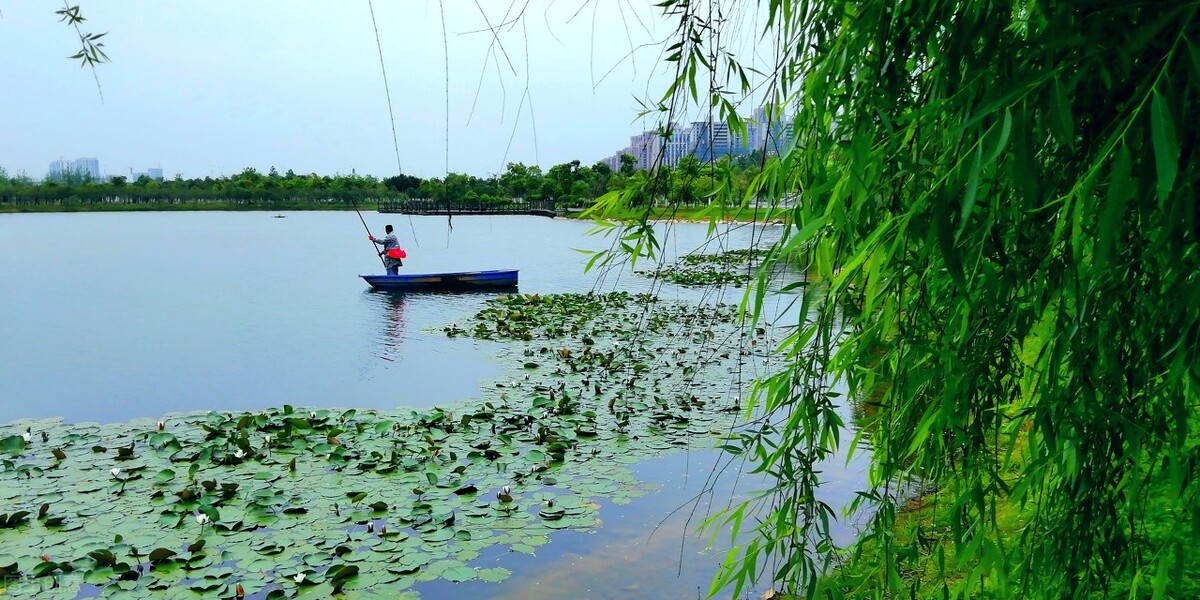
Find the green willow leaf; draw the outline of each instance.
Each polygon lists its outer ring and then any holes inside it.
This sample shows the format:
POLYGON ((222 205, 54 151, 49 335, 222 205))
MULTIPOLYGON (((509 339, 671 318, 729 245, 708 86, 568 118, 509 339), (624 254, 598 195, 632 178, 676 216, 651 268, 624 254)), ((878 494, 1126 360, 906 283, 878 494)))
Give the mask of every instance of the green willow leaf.
POLYGON ((1098 224, 1101 234, 1097 238, 1096 263, 1102 267, 1110 262, 1114 250, 1120 239, 1127 205, 1134 197, 1137 191, 1137 186, 1132 174, 1132 163, 1130 153, 1126 146, 1121 146, 1116 152, 1110 175, 1108 190, 1098 224))
POLYGON ((1151 105, 1151 136, 1155 159, 1157 178, 1157 193, 1160 204, 1165 203, 1174 187, 1175 181, 1178 171, 1180 150, 1176 136, 1174 119, 1167 101, 1156 89, 1152 94, 1151 105))
POLYGON ((973 156, 972 163, 968 170, 968 177, 960 217, 960 223, 955 235, 956 239, 961 237, 962 233, 968 226, 972 212, 974 208, 979 187, 982 165, 983 165, 982 152, 982 146, 977 146, 973 156))
POLYGON ((983 165, 989 165, 995 162, 998 157, 1002 154, 1008 143, 1012 129, 1013 123, 1013 118, 1011 109, 1006 109, 1004 115, 996 142, 983 161, 983 165))
POLYGON ((1051 131, 1056 141, 1061 145, 1068 147, 1073 147, 1075 141, 1074 122, 1072 111, 1071 102, 1060 75, 1053 80, 1051 101, 1049 106, 1051 131))

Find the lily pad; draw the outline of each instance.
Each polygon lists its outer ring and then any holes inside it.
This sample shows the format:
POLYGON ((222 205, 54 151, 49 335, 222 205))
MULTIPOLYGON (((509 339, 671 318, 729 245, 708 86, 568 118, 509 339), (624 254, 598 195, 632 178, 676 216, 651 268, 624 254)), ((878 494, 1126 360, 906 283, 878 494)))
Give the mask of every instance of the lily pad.
POLYGON ((450 581, 458 583, 474 579, 479 575, 474 569, 465 565, 451 567, 442 572, 442 577, 450 581))
MULTIPOLYGON (((503 578, 508 571, 468 567, 487 547, 500 546, 531 554, 559 528, 587 529, 599 526, 599 500, 621 503, 646 492, 626 466, 694 443, 713 444, 707 433, 728 431, 739 416, 736 397, 746 391, 728 385, 728 372, 757 353, 702 356, 699 350, 712 339, 737 339, 736 307, 714 305, 703 322, 694 320, 694 308, 641 295, 620 293, 499 297, 461 328, 460 334, 493 340, 503 351, 500 385, 486 385, 479 401, 432 409, 379 411, 279 408, 248 412, 170 415, 170 432, 157 432, 153 419, 106 425, 38 421, 0 425, 0 443, 19 449, 22 459, 0 470, 0 503, 12 528, 0 528, 0 546, 12 554, 12 573, 55 572, 39 556, 51 548, 55 562, 83 573, 73 584, 106 585, 104 595, 125 593, 116 582, 138 597, 192 597, 226 593, 239 583, 265 596, 280 596, 266 584, 281 586, 284 596, 329 597, 333 582, 356 595, 378 594, 390 583, 503 578), (48 450, 25 454, 25 428, 45 432, 69 459, 59 460, 48 450)), ((10 597, 33 597, 13 588, 10 597)))

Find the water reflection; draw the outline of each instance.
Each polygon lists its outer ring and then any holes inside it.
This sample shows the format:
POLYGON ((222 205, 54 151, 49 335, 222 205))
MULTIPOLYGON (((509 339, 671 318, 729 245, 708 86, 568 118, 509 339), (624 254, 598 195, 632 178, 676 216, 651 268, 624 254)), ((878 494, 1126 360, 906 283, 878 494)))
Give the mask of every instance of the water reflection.
POLYGON ((400 349, 405 339, 405 294, 370 290, 365 292, 370 300, 379 304, 380 311, 385 315, 382 324, 382 332, 379 339, 380 358, 393 363, 401 356, 400 349))
MULTIPOLYGON (((511 577, 498 585, 477 581, 454 584, 441 579, 414 586, 425 598, 487 598, 493 600, 529 600, 567 598, 609 599, 640 598, 705 598, 717 569, 732 544, 727 529, 705 533, 699 531, 700 523, 723 508, 754 498, 773 482, 761 475, 748 473, 742 461, 720 451, 700 448, 676 453, 631 466, 638 479, 659 489, 624 506, 600 501, 601 526, 588 532, 570 531, 554 532, 550 543, 537 549, 536 555, 521 554, 502 547, 487 550, 470 565, 483 568, 502 567, 513 571, 511 577)), ((822 465, 824 481, 817 498, 840 511, 848 506, 868 467, 865 452, 847 461, 843 455, 822 465)), ((832 536, 842 546, 857 538, 861 515, 852 515, 832 523, 832 536)), ((738 542, 744 544, 753 534, 749 524, 765 514, 768 504, 752 505, 738 542)), ((757 598, 771 586, 766 576, 763 581, 744 590, 740 599, 757 598)), ((731 597, 728 588, 715 597, 731 597)))
POLYGON ((447 404, 476 397, 483 382, 497 374, 497 364, 469 338, 450 338, 440 329, 447 323, 467 318, 481 307, 487 298, 457 294, 418 294, 365 290, 359 293, 361 301, 359 328, 363 333, 359 341, 357 381, 370 388, 369 396, 391 407, 400 406, 424 407, 447 404))

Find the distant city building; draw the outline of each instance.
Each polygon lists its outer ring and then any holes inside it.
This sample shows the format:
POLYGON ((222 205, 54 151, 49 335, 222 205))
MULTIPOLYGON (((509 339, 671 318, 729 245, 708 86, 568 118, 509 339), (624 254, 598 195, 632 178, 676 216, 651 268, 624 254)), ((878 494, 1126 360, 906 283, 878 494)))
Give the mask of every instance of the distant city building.
POLYGON ((53 179, 61 179, 66 175, 70 174, 72 167, 71 161, 59 159, 50 163, 48 171, 48 178, 53 179))
POLYGON ((681 158, 690 154, 692 145, 691 142, 690 129, 681 127, 677 124, 671 123, 668 128, 669 137, 667 137, 663 155, 663 164, 673 168, 677 167, 681 158))
POLYGON ((791 134, 791 125, 785 122, 779 107, 764 105, 756 110, 747 124, 750 151, 764 151, 770 154, 777 154, 782 151, 791 134))
POLYGON ((133 172, 131 168, 129 178, 131 181, 135 181, 144 176, 150 179, 157 180, 164 180, 162 168, 149 168, 144 171, 133 172))
POLYGON ((775 115, 767 115, 772 110, 767 106, 760 106, 746 123, 748 135, 748 144, 752 151, 764 149, 766 145, 765 140, 773 128, 773 124, 769 119, 775 115))
POLYGON ((658 153, 662 139, 660 133, 652 131, 648 131, 630 137, 630 145, 628 148, 628 153, 636 158, 635 168, 639 170, 650 170, 652 166, 656 164, 658 159, 658 153))
POLYGON ((670 124, 665 130, 648 131, 632 136, 630 146, 600 161, 618 171, 622 154, 632 154, 637 160, 636 168, 649 170, 659 166, 676 167, 683 156, 692 155, 702 162, 714 161, 724 157, 745 156, 756 150, 774 154, 780 153, 790 141, 792 135, 791 126, 783 116, 782 109, 765 104, 754 111, 752 115, 744 120, 746 129, 745 134, 733 132, 727 123, 709 120, 693 122, 689 125, 670 124))
POLYGON ((701 162, 707 162, 735 154, 733 142, 728 124, 723 122, 700 121, 692 123, 690 131, 692 152, 701 162))
POLYGON ((619 171, 621 165, 620 158, 623 154, 629 154, 629 148, 625 148, 617 152, 610 156, 605 158, 600 161, 610 168, 613 172, 619 171))
POLYGON ((72 160, 60 159, 50 163, 47 177, 51 179, 80 178, 89 178, 93 180, 101 180, 101 174, 98 159, 88 157, 72 160))
POLYGON ((72 165, 74 173, 87 176, 96 181, 101 180, 101 173, 98 158, 78 158, 74 160, 72 165))

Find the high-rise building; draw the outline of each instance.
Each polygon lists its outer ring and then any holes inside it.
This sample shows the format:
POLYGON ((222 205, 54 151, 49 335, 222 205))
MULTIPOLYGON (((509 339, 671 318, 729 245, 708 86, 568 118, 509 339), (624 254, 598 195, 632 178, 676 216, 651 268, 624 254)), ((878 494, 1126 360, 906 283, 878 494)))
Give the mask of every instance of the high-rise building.
POLYGON ((676 167, 683 156, 692 155, 702 162, 714 161, 727 156, 743 156, 755 151, 765 151, 769 154, 779 154, 792 138, 791 125, 785 118, 781 108, 773 105, 762 105, 744 120, 745 133, 735 132, 727 123, 710 120, 692 122, 689 126, 673 124, 632 136, 630 146, 601 161, 616 170, 620 167, 619 159, 622 154, 631 154, 637 159, 636 168, 648 170, 658 166, 676 167))
POLYGON ((779 154, 790 136, 791 127, 784 118, 781 107, 769 105, 764 105, 756 109, 747 125, 750 150, 765 151, 769 154, 779 154))
POLYGON ((73 166, 71 161, 61 159, 50 162, 48 173, 48 177, 52 179, 60 179, 71 173, 73 166))
POLYGON ((728 124, 723 122, 699 121, 691 124, 690 132, 691 152, 703 163, 734 154, 734 149, 728 124))
POLYGON ((684 156, 688 155, 692 146, 689 129, 673 123, 668 126, 666 134, 664 138, 666 142, 663 157, 663 163, 673 168, 677 167, 680 159, 684 156))
POLYGON ((101 174, 98 159, 87 157, 73 160, 60 159, 50 163, 48 173, 49 179, 80 178, 89 178, 97 181, 101 179, 101 174))
POLYGON ((633 149, 629 147, 626 147, 619 150, 612 155, 606 158, 601 161, 609 167, 612 171, 616 172, 620 170, 621 166, 621 157, 625 155, 633 155, 633 149))
POLYGON ((131 181, 135 181, 144 176, 150 179, 163 180, 163 172, 162 168, 148 168, 144 171, 134 171, 130 168, 130 175, 128 176, 131 181))
POLYGON ((98 159, 90 156, 85 158, 78 158, 73 161, 72 166, 72 171, 77 175, 90 177, 92 180, 97 181, 101 179, 101 174, 98 159))
POLYGON ((637 160, 635 168, 639 170, 651 170, 652 166, 655 166, 659 159, 658 154, 661 147, 662 138, 660 133, 655 131, 647 131, 633 136, 632 135, 629 149, 629 154, 633 155, 637 160))

